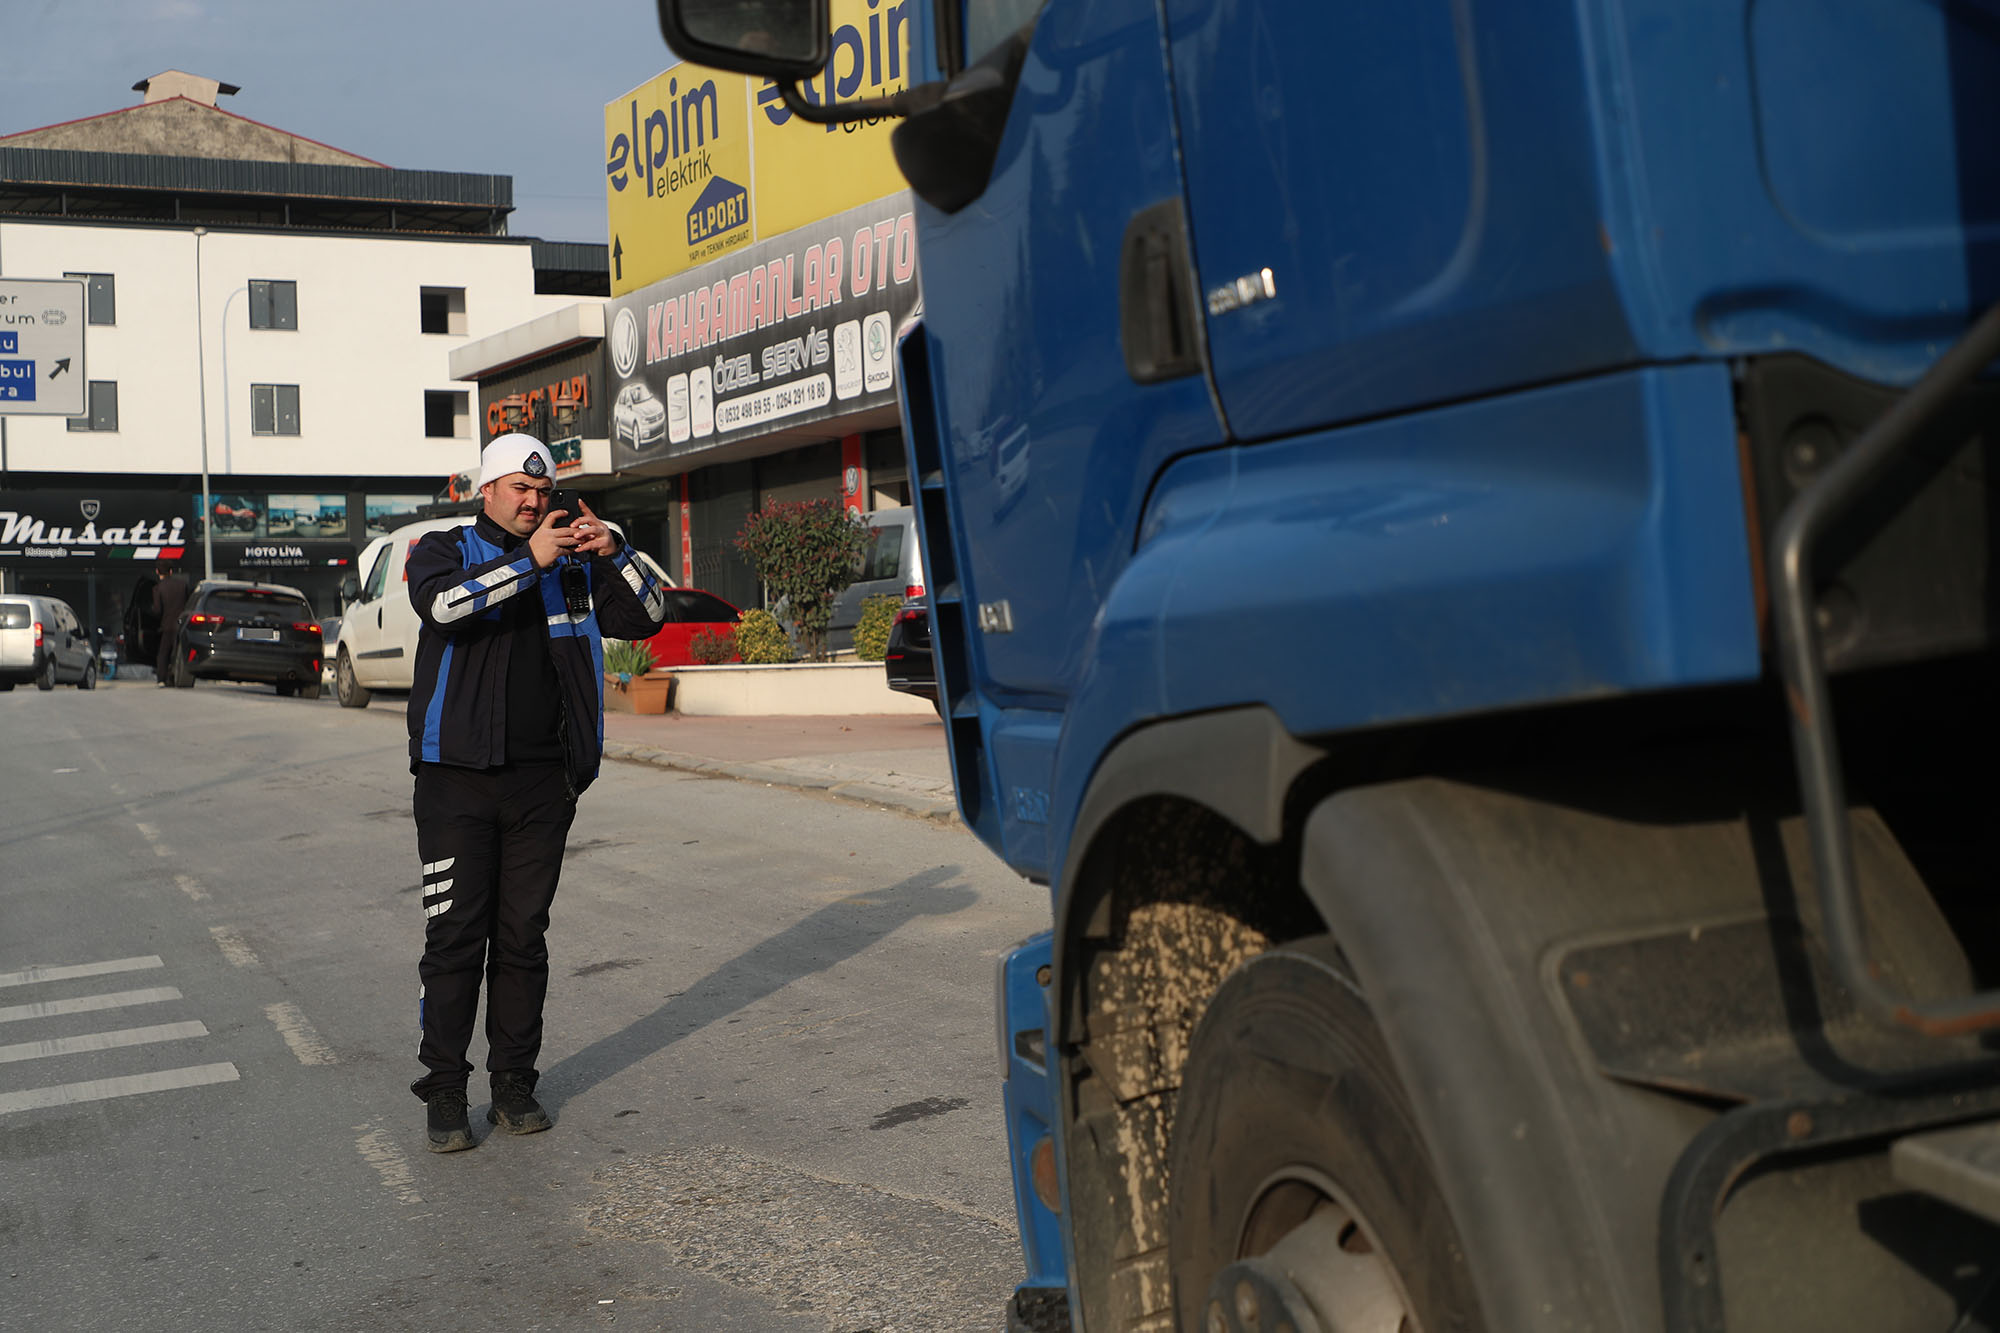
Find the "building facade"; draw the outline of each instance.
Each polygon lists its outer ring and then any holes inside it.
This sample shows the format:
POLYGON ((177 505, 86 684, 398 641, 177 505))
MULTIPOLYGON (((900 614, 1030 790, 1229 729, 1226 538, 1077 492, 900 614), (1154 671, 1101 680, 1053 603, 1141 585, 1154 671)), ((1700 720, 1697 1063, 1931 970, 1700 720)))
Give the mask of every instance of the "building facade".
POLYGON ((322 615, 336 612, 338 583, 359 546, 433 498, 444 478, 475 463, 484 434, 471 386, 451 378, 451 352, 482 337, 608 292, 603 246, 553 244, 505 235, 512 185, 506 176, 399 170, 365 162, 203 104, 229 86, 169 73, 141 83, 181 91, 123 112, 0 140, 0 278, 75 278, 86 290, 85 411, 81 417, 0 416, 0 574, 7 590, 44 592, 67 599, 91 625, 114 629, 155 552, 178 559, 191 574, 262 579, 301 587, 322 615), (127 537, 140 517, 159 542, 105 541, 107 530, 127 537), (129 518, 111 525, 88 514, 129 518))

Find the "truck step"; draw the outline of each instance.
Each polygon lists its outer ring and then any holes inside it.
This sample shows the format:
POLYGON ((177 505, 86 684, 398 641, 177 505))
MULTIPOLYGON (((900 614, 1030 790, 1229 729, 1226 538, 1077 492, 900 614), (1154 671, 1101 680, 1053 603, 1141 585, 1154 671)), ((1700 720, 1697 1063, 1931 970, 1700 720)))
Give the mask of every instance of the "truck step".
POLYGON ((1908 1136, 1894 1142, 1890 1154, 1892 1174, 1898 1182, 2000 1224, 2000 1121, 1987 1121, 1908 1136))
POLYGON ((1044 1288, 1024 1287, 1017 1290, 1007 1304, 1006 1333, 1070 1333, 1072 1327, 1067 1292, 1064 1288, 1054 1287, 1044 1288))

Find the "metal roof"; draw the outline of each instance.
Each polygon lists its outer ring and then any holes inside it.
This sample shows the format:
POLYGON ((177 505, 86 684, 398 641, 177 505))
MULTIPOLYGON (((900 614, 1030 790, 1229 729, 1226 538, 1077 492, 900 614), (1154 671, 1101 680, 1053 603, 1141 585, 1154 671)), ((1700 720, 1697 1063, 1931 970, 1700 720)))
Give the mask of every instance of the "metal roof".
POLYGON ((507 210, 512 208, 512 176, 348 166, 9 147, 0 147, 0 183, 10 187, 109 189, 303 199, 336 199, 388 204, 436 205, 507 210))

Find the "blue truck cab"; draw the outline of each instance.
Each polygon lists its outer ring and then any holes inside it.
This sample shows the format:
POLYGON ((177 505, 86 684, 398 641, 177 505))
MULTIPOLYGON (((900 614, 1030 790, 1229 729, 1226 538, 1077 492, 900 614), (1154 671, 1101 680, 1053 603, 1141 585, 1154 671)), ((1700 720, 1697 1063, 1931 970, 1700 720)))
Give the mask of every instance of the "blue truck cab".
MULTIPOLYGON (((2000 915, 1993 898, 1994 464, 2000 285, 2000 11, 1988 0, 1458 0, 1393 5, 1232 0, 903 0, 915 78, 893 113, 897 157, 917 194, 924 314, 902 337, 904 417, 931 594, 938 676, 963 820, 1008 865, 1052 890, 1052 929, 1002 963, 1000 1034, 1027 1277, 1010 1324, 1116 1333, 1384 1330, 1949 1329, 2000 1321, 2000 1000, 2000 915)), ((668 40, 688 57, 789 81, 827 59, 824 0, 660 0, 668 40)))

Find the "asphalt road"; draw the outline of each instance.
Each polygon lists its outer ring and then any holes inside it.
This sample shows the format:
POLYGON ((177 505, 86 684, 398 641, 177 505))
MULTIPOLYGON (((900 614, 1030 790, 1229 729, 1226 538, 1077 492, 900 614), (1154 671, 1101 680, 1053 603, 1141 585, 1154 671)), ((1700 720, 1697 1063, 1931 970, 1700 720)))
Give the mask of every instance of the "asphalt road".
POLYGON ((232 685, 171 691, 125 682, 95 691, 0 693, 0 1324, 25 1329, 571 1328, 937 1333, 994 1328, 1020 1269, 1001 1127, 990 979, 997 954, 1046 921, 1045 891, 1015 879, 960 828, 798 792, 614 763, 583 798, 550 935, 553 969, 540 1093, 558 1123, 545 1135, 488 1137, 481 1074, 473 1085, 476 1151, 441 1156, 425 1151, 415 1063, 419 879, 400 711, 351 712, 232 685))

